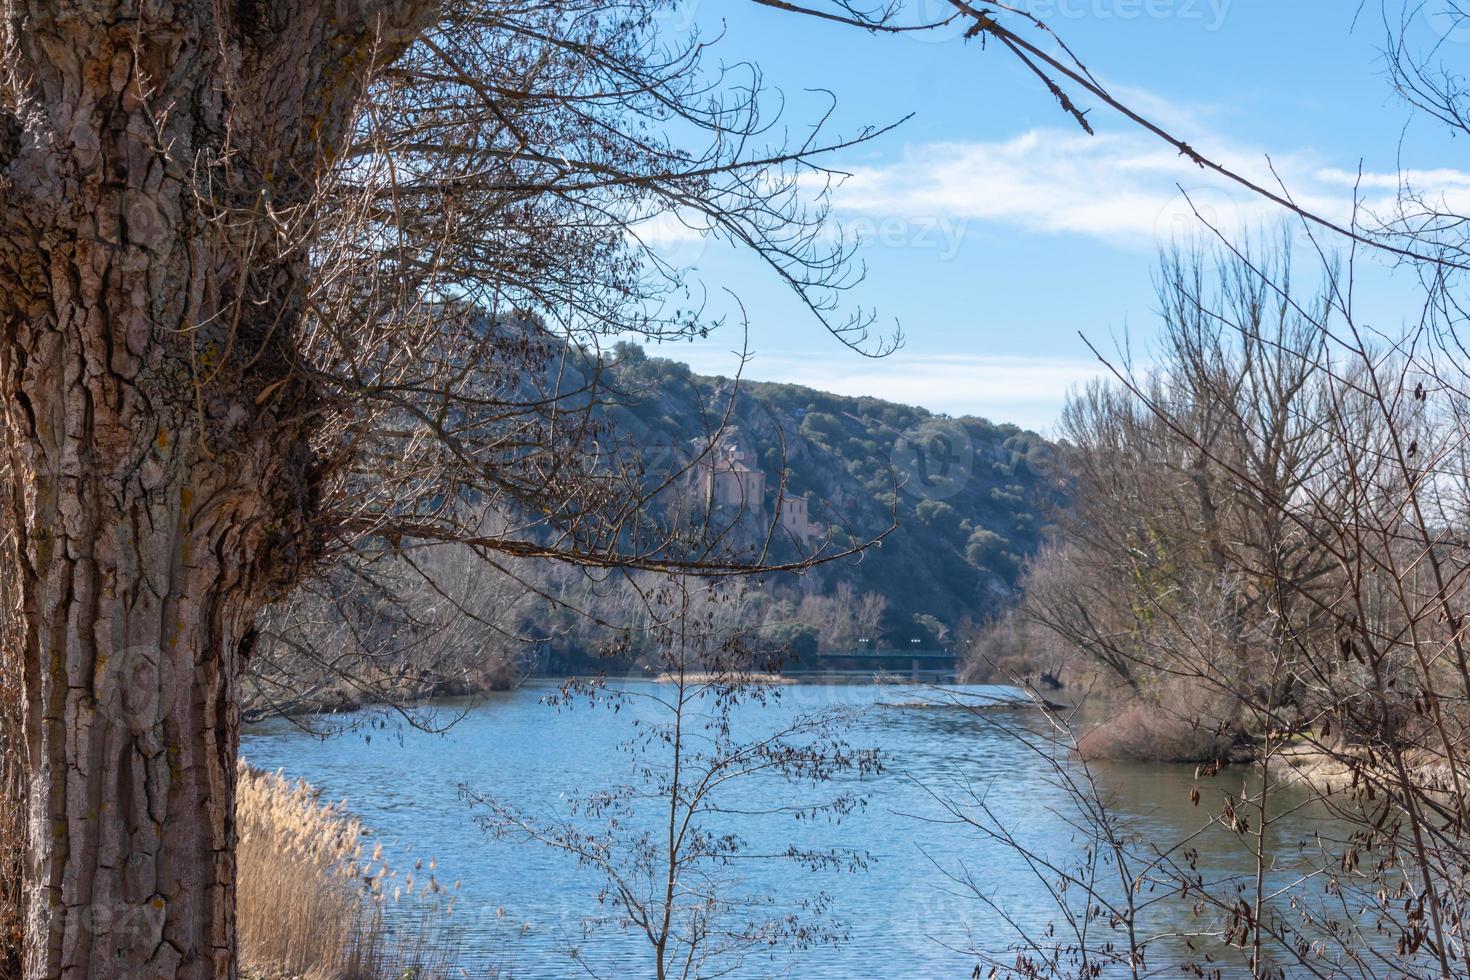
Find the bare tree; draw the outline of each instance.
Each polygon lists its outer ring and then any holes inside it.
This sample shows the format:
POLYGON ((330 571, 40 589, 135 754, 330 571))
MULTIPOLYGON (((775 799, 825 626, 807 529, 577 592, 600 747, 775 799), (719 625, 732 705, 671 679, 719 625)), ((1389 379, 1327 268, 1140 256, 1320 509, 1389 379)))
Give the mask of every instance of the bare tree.
POLYGON ((448 695, 469 695, 516 684, 530 668, 539 635, 517 631, 535 597, 527 586, 492 567, 461 546, 446 545, 415 556, 338 563, 320 577, 301 584, 287 601, 267 609, 260 619, 261 641, 242 681, 241 710, 244 721, 283 715, 318 733, 334 732, 369 719, 352 711, 365 705, 387 707, 405 722, 418 727, 441 727, 457 719, 459 712, 434 713, 428 699, 448 695))
MULTIPOLYGON (((789 861, 815 869, 862 870, 869 859, 861 850, 770 845, 771 819, 838 820, 866 804, 861 792, 833 780, 860 778, 882 770, 878 751, 851 746, 842 735, 850 719, 839 709, 797 715, 753 728, 749 713, 780 701, 781 689, 768 681, 788 654, 761 637, 736 588, 685 577, 666 577, 648 584, 645 607, 658 651, 651 663, 653 680, 624 684, 606 680, 569 682, 547 702, 560 711, 584 701, 631 717, 632 735, 620 747, 629 757, 629 779, 574 798, 566 816, 549 819, 462 786, 465 799, 483 812, 477 821, 496 836, 544 844, 596 871, 603 885, 597 899, 612 923, 646 939, 652 974, 660 979, 729 976, 757 951, 787 944, 799 948, 840 939, 843 931, 828 918, 825 895, 767 895, 753 889, 737 869, 756 861, 789 861), (770 804, 752 804, 742 786, 762 779, 779 780, 784 791, 770 804), (763 820, 760 841, 747 840, 736 821, 763 820)), ((603 975, 595 959, 574 953, 590 975, 603 975)))
MULTIPOLYGON (((483 559, 551 557, 577 566, 745 572, 763 556, 725 562, 710 542, 682 539, 643 502, 669 484, 615 453, 583 407, 598 392, 597 338, 628 331, 675 337, 704 327, 677 274, 641 248, 640 229, 660 217, 749 246, 839 338, 872 354, 887 348, 869 337, 870 315, 837 312, 851 267, 796 192, 823 153, 874 134, 768 147, 756 78, 727 85, 705 69, 701 41, 669 47, 650 30, 657 2, 407 0, 130 6, 105 0, 59 4, 9 0, 0 45, 0 354, 21 639, 5 651, 21 663, 26 825, 28 975, 229 976, 233 949, 232 799, 241 671, 259 644, 257 614, 326 566, 456 542, 483 559), (110 931, 91 907, 125 906, 144 929, 110 931), (486 534, 482 516, 516 514, 511 527, 486 534)), ((1082 126, 1089 125, 1063 82, 1110 105, 1201 163, 1295 209, 1286 196, 1244 181, 1116 101, 1074 56, 1053 57, 1020 32, 1050 33, 1024 12, 955 1, 947 23, 999 44, 1032 70, 1082 126)), ((844 0, 821 9, 761 0, 765 5, 868 30, 901 31, 891 4, 869 14, 844 0)), ((1414 261, 1430 247, 1341 227, 1296 209, 1322 226, 1414 261)))
MULTIPOLYGON (((643 249, 639 231, 653 218, 680 220, 753 248, 829 327, 853 344, 865 343, 867 317, 835 318, 835 299, 850 281, 844 245, 828 249, 795 181, 841 140, 769 146, 754 77, 727 84, 703 68, 701 42, 667 45, 650 30, 655 3, 385 2, 130 7, 99 2, 6 4, 0 51, 0 312, 7 330, 0 361, 23 640, 7 649, 24 681, 28 975, 228 976, 233 972, 233 785, 241 671, 258 645, 257 613, 327 566, 454 541, 483 559, 553 557, 581 566, 704 567, 711 552, 673 538, 641 503, 667 483, 614 456, 584 405, 597 396, 596 339, 628 331, 672 337, 705 327, 674 271, 643 249), (505 531, 486 532, 482 514, 514 514, 505 531)), ((737 573, 760 561, 739 560, 709 570, 737 573)))
MULTIPOLYGON (((1216 778, 1227 755, 1246 759, 1254 773, 1207 820, 1237 842, 1254 869, 1248 876, 1210 881, 1180 855, 1181 842, 1149 840, 1130 845, 1133 863, 1150 866, 1149 887, 1192 911, 1201 935, 1234 952, 1250 976, 1450 977, 1470 969, 1461 928, 1467 900, 1462 871, 1468 855, 1463 744, 1470 715, 1461 609, 1466 595, 1464 368, 1440 273, 1432 275, 1422 320, 1391 337, 1369 332, 1353 315, 1353 265, 1324 261, 1318 280, 1305 292, 1279 251, 1262 257, 1241 246, 1221 245, 1221 262, 1211 275, 1167 275, 1165 312, 1191 310, 1217 325, 1200 334, 1166 322, 1164 355, 1152 373, 1118 368, 1116 388, 1083 394, 1089 425, 1074 454, 1083 487, 1125 486, 1105 515, 1079 494, 1076 515, 1064 525, 1070 548, 1127 572, 1121 588, 1072 594, 1072 608, 1105 607, 1082 621, 1101 622, 1108 602, 1147 613, 1108 649, 1128 651, 1129 669, 1144 687, 1168 692, 1125 719, 1140 730, 1160 715, 1197 730, 1232 733, 1224 746, 1209 750, 1198 776, 1216 778), (1305 805, 1321 815, 1322 832, 1288 861, 1274 835, 1282 813, 1305 805), (1226 700, 1219 708, 1192 705, 1190 691, 1209 691, 1226 700), (1239 314, 1266 309, 1282 311, 1283 318, 1239 314)), ((1053 975, 1062 961, 1052 955, 1020 966, 1021 975, 1053 975)), ((1066 594, 1066 581, 1040 587, 1066 594)))

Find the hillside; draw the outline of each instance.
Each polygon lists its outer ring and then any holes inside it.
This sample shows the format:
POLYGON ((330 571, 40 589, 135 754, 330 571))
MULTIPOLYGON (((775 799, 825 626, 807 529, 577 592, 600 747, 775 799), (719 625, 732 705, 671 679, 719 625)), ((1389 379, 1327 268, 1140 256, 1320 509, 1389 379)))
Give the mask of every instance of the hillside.
MULTIPOLYGON (((803 666, 822 666, 823 655, 943 648, 957 654, 966 625, 992 622, 1013 606, 1020 565, 1040 544, 1043 523, 1058 502, 1049 444, 1036 434, 980 418, 952 418, 871 397, 844 397, 805 387, 695 375, 686 365, 622 343, 608 356, 552 343, 544 376, 515 375, 494 395, 509 408, 507 431, 522 435, 552 416, 547 403, 565 411, 562 426, 588 433, 574 460, 592 471, 611 463, 614 508, 633 506, 624 478, 641 481, 647 493, 633 530, 653 541, 713 542, 716 557, 749 557, 762 547, 770 564, 839 555, 795 573, 737 578, 722 595, 722 629, 803 666)), ((531 557, 488 561, 468 547, 448 547, 364 569, 339 562, 319 586, 274 609, 264 629, 266 654, 253 659, 242 710, 251 718, 479 690, 511 683, 520 673, 641 670, 657 653, 649 593, 659 586, 653 573, 615 573, 531 557), (337 667, 345 647, 355 659, 350 676, 337 667)), ((546 343, 530 320, 497 324, 511 343, 546 343)), ((502 459, 513 475, 519 443, 507 439, 502 459)), ((516 526, 540 530, 539 515, 531 512, 516 526)))
MULTIPOLYGON (((716 460, 737 450, 765 491, 748 493, 744 512, 736 527, 755 540, 769 527, 780 497, 801 499, 815 534, 839 547, 869 540, 891 525, 896 495, 898 529, 858 559, 838 561, 815 570, 794 586, 804 596, 829 596, 842 589, 883 597, 887 604, 875 643, 946 643, 963 622, 988 619, 1009 603, 1021 559, 1035 550, 1055 490, 1045 474, 1050 445, 1038 434, 974 417, 953 418, 871 397, 846 397, 799 386, 700 376, 678 361, 650 356, 632 344, 619 345, 610 373, 620 404, 606 410, 620 434, 638 444, 645 455, 687 458, 709 442, 709 429, 729 413, 716 460)), ((779 528, 772 558, 792 558, 804 547, 798 536, 779 528)))

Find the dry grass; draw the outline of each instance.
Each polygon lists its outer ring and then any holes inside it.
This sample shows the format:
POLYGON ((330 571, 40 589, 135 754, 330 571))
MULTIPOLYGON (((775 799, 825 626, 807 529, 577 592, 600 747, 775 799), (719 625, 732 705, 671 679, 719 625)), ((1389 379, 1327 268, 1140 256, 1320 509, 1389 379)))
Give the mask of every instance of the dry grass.
POLYGON ((8 540, 0 539, 0 980, 19 980, 21 973, 21 950, 23 935, 22 869, 24 838, 24 812, 22 760, 24 745, 21 728, 21 670, 17 654, 21 644, 18 628, 18 601, 8 540))
POLYGON ((1222 699, 1177 683, 1172 683, 1152 696, 1129 701, 1108 718, 1078 737, 1077 748, 1083 758, 1090 760, 1181 762, 1206 762, 1230 757, 1235 738, 1235 726, 1229 723, 1231 705, 1222 699))
POLYGON ((410 976, 418 980, 455 975, 456 950, 443 921, 453 902, 431 874, 417 889, 411 877, 400 883, 382 859, 381 848, 366 850, 361 823, 340 805, 323 803, 310 786, 241 765, 236 809, 238 832, 238 939, 242 974, 260 978, 288 977, 309 980, 372 980, 410 976), (411 902, 412 928, 390 929, 385 914, 390 904, 411 902))
POLYGON ((0 720, 0 786, 0 980, 18 980, 21 975, 20 955, 23 937, 22 867, 23 819, 17 730, 19 726, 8 715, 15 707, 8 699, 2 679, 0 681, 0 720))

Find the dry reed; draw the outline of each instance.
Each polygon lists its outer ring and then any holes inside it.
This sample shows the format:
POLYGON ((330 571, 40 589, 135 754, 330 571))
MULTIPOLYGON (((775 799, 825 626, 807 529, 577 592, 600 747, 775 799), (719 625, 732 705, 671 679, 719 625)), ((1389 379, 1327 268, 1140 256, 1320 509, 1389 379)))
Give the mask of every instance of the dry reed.
POLYGON ((10 672, 0 663, 0 980, 19 980, 21 973, 21 951, 23 936, 22 869, 24 827, 18 715, 18 694, 12 689, 10 672))
MULTIPOLYGON (((453 900, 431 874, 416 888, 412 875, 400 883, 382 858, 381 848, 366 849, 362 824, 339 804, 324 803, 310 786, 240 765, 236 812, 238 833, 238 943, 242 976, 263 980, 369 980, 409 977, 422 980, 465 975, 456 967, 460 956, 446 919, 453 900)), ((0 713, 0 744, 7 750, 0 767, 0 921, 0 980, 20 980, 23 931, 20 866, 23 818, 18 763, 10 749, 18 718, 0 713)), ((15 707, 4 669, 0 669, 0 712, 15 707)))
POLYGON ((455 946, 444 921, 453 900, 431 875, 416 891, 412 877, 400 884, 384 860, 380 845, 368 851, 361 822, 338 804, 324 803, 310 786, 241 765, 236 809, 238 833, 238 942, 242 971, 247 977, 316 980, 359 980, 411 976, 420 980, 457 975, 455 946), (384 912, 398 902, 413 903, 392 918, 411 925, 394 930, 384 912))
MULTIPOLYGON (((6 531, 0 538, 0 980, 19 980, 22 974, 21 954, 23 930, 24 785, 22 759, 25 743, 22 730, 21 707, 23 697, 21 665, 19 655, 22 645, 19 591, 13 538, 6 531)), ((0 465, 0 476, 8 475, 0 465)))

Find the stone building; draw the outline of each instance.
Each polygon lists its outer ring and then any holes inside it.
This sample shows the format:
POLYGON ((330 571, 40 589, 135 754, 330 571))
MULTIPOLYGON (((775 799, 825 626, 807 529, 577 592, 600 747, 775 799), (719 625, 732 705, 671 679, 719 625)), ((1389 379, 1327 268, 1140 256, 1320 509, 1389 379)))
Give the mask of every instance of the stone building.
POLYGON ((712 506, 734 508, 757 514, 764 511, 765 489, 765 473, 750 466, 751 457, 732 439, 724 439, 711 453, 706 462, 703 477, 703 493, 712 506))
POLYGON ((779 518, 780 526, 798 540, 804 543, 808 543, 825 533, 825 528, 811 521, 809 517, 808 500, 804 497, 783 497, 780 501, 780 509, 779 518))

